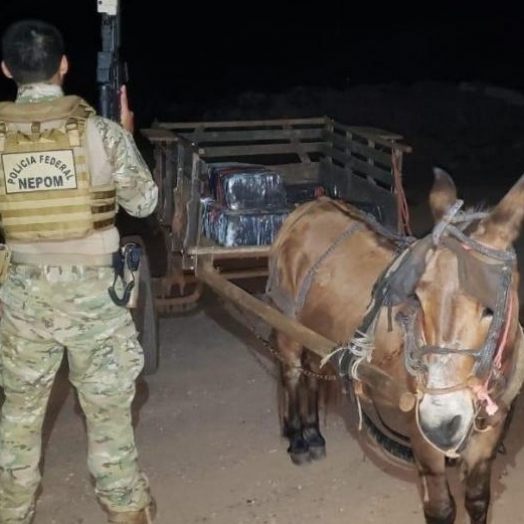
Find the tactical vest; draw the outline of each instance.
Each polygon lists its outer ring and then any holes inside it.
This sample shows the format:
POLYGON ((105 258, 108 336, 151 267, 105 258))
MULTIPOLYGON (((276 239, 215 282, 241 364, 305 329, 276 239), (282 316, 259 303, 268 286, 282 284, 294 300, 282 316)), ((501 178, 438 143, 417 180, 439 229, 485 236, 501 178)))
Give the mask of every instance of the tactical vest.
POLYGON ((28 241, 41 241, 64 240, 84 237, 95 230, 102 230, 114 225, 116 213, 116 193, 114 185, 92 186, 84 144, 86 119, 95 113, 94 109, 78 96, 66 96, 51 102, 20 104, 9 102, 0 103, 0 210, 2 226, 7 240, 28 241))

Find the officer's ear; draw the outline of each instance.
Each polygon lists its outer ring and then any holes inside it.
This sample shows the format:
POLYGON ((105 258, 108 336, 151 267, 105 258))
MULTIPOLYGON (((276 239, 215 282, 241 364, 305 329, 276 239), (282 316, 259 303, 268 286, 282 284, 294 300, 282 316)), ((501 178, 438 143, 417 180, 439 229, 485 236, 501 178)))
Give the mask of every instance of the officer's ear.
POLYGON ((1 68, 3 73, 7 78, 12 79, 12 75, 7 67, 4 60, 1 63, 1 68))
POLYGON ((69 67, 68 58, 64 55, 63 55, 60 62, 59 71, 58 71, 61 78, 62 78, 67 74, 69 67))

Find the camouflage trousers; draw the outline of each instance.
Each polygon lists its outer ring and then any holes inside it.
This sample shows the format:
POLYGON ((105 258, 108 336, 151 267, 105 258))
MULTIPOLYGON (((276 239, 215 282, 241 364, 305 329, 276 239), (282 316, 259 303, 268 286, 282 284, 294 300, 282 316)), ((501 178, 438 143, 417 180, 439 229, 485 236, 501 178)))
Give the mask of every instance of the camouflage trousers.
POLYGON ((135 381, 144 365, 143 354, 129 309, 114 305, 108 294, 108 287, 112 284, 114 274, 111 268, 77 266, 68 267, 12 265, 6 281, 0 290, 3 313, 0 323, 0 383, 4 387, 5 398, 0 417, 0 524, 29 524, 34 514, 36 494, 41 481, 42 426, 53 382, 66 350, 69 367, 69 379, 76 389, 86 422, 88 439, 87 466, 95 481, 95 491, 101 504, 112 511, 135 511, 144 508, 150 501, 147 476, 140 470, 132 425, 131 404, 135 394, 135 381))

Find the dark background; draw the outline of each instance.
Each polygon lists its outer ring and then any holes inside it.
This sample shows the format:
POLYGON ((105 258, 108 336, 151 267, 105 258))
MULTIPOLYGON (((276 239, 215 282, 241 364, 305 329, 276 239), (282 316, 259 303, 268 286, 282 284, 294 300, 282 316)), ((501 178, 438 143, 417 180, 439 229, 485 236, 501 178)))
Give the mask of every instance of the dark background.
MULTIPOLYGON (((333 0, 316 1, 212 2, 169 2, 165 0, 122 0, 122 55, 128 63, 130 96, 139 124, 144 125, 154 118, 161 119, 169 104, 210 105, 244 91, 277 92, 299 85, 344 89, 364 84, 399 82, 406 84, 423 80, 433 80, 449 82, 477 81, 524 90, 524 17, 520 2, 457 2, 453 3, 427 2, 390 4, 333 0)), ((80 94, 97 106, 96 55, 100 47, 100 31, 96 0, 2 0, 0 11, 0 31, 19 17, 39 17, 54 23, 64 32, 71 66, 64 89, 69 93, 80 94)), ((0 99, 12 99, 15 95, 14 86, 2 77, 0 81, 0 99)))

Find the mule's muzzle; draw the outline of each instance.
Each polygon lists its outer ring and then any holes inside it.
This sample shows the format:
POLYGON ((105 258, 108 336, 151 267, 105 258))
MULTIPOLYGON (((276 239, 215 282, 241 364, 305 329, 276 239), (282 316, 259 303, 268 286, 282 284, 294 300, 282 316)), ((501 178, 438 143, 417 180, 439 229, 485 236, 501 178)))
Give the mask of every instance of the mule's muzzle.
POLYGON ((474 405, 470 396, 465 390, 445 395, 425 395, 416 408, 419 429, 426 440, 443 453, 451 457, 455 457, 461 446, 466 440, 472 428, 475 414, 474 405))
POLYGON ((421 429, 424 433, 426 438, 431 441, 433 445, 444 451, 454 450, 460 443, 462 439, 459 433, 459 430, 462 424, 462 418, 460 415, 456 415, 445 421, 436 427, 429 427, 421 423, 421 429))

